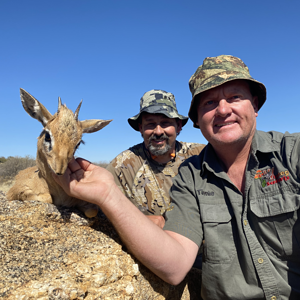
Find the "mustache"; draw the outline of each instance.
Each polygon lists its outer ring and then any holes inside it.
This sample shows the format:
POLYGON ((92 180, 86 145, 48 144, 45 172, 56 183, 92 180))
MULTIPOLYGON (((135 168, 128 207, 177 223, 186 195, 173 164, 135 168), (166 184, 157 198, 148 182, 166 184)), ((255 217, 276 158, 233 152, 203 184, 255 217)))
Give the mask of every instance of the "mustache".
POLYGON ((169 138, 166 134, 163 134, 159 136, 155 134, 151 136, 148 141, 149 141, 150 144, 152 140, 153 141, 162 140, 167 140, 168 142, 169 138))

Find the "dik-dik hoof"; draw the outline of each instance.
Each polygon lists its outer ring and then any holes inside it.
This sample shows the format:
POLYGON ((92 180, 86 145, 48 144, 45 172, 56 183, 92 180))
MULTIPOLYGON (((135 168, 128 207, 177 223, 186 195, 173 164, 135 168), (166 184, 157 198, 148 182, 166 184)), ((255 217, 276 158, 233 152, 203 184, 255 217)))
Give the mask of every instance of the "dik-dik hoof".
POLYGON ((95 217, 97 215, 98 211, 98 209, 96 208, 90 208, 86 210, 85 209, 84 213, 86 217, 91 218, 95 217))

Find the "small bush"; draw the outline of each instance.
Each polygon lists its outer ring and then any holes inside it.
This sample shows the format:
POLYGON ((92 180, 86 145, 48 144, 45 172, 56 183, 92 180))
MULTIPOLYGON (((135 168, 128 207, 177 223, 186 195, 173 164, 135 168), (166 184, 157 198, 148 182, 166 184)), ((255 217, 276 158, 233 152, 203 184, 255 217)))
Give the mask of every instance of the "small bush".
MULTIPOLYGON (((5 159, 5 162, 1 163, 0 164, 0 178, 1 182, 4 181, 9 180, 15 177, 18 173, 20 171, 29 167, 35 166, 36 162, 34 158, 30 156, 21 157, 17 156, 14 157, 10 156, 9 157, 5 159)), ((108 166, 109 162, 105 161, 99 161, 99 162, 92 163, 96 165, 105 168, 108 166)))
POLYGON ((9 156, 4 163, 0 164, 0 177, 4 179, 7 179, 12 178, 16 176, 18 172, 29 167, 35 166, 36 164, 35 160, 33 157, 29 156, 22 157, 16 156, 15 157, 9 156))
POLYGON ((1 158, 0 156, 0 163, 2 163, 6 162, 7 159, 6 158, 2 156, 1 158))
POLYGON ((99 166, 103 168, 106 168, 108 166, 109 162, 105 161, 100 161, 98 162, 93 162, 93 164, 99 166))

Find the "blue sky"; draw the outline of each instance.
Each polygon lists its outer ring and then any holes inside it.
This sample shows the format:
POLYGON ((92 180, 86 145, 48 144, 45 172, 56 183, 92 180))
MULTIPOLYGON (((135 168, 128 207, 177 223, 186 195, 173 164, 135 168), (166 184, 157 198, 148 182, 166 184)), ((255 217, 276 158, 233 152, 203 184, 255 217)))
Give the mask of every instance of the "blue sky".
MULTIPOLYGON (((41 102, 53 114, 57 109, 58 95, 73 112, 83 98, 79 119, 114 119, 107 127, 96 133, 83 135, 85 145, 81 146, 76 154, 95 162, 108 161, 127 148, 142 141, 141 136, 128 125, 127 119, 138 113, 140 97, 149 89, 162 89, 175 94, 179 114, 187 115, 191 99, 188 83, 190 77, 207 56, 229 54, 241 58, 249 68, 251 76, 267 85, 267 101, 259 113, 257 129, 295 132, 299 131, 300 85, 300 2, 295 0, 277 1, 262 0, 258 1, 217 0, 203 1, 155 0, 149 1, 79 0, 1 0, 0 5, 0 104, 0 156, 35 156, 37 138, 43 126, 24 111, 19 96, 19 87, 24 88, 41 102)), ((193 128, 190 120, 178 138, 183 141, 206 143, 200 131, 193 128)))

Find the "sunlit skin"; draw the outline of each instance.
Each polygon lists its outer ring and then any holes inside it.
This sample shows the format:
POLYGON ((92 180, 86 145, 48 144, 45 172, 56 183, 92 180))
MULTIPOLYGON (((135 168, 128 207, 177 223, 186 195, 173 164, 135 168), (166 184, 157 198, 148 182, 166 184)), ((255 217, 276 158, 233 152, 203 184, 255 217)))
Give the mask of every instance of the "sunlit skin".
POLYGON ((154 158, 157 162, 162 163, 166 163, 171 160, 170 154, 175 152, 175 143, 177 135, 182 129, 182 124, 181 120, 173 118, 169 118, 163 114, 155 114, 143 113, 141 118, 141 122, 139 125, 139 129, 143 137, 146 148, 148 148, 149 144, 149 138, 153 136, 157 136, 157 139, 151 141, 152 145, 157 146, 160 148, 166 147, 167 142, 172 148, 166 153, 162 155, 157 156, 154 158), (158 139, 165 134, 169 138, 168 142, 164 139, 158 139))
POLYGON ((198 120, 197 124, 200 128, 203 135, 212 145, 216 152, 227 150, 230 150, 236 153, 244 149, 250 150, 251 141, 256 129, 256 121, 258 106, 258 101, 256 96, 252 97, 248 83, 244 80, 235 80, 226 83, 220 86, 207 91, 202 94, 200 100, 198 107, 198 120))
POLYGON ((256 120, 258 108, 258 100, 257 96, 252 96, 247 81, 243 80, 235 80, 226 83, 220 86, 207 91, 202 94, 199 102, 197 111, 198 115, 198 120, 197 124, 204 136, 213 147, 218 157, 223 168, 235 186, 243 193, 245 188, 245 170, 251 147, 252 140, 256 129, 256 120))

